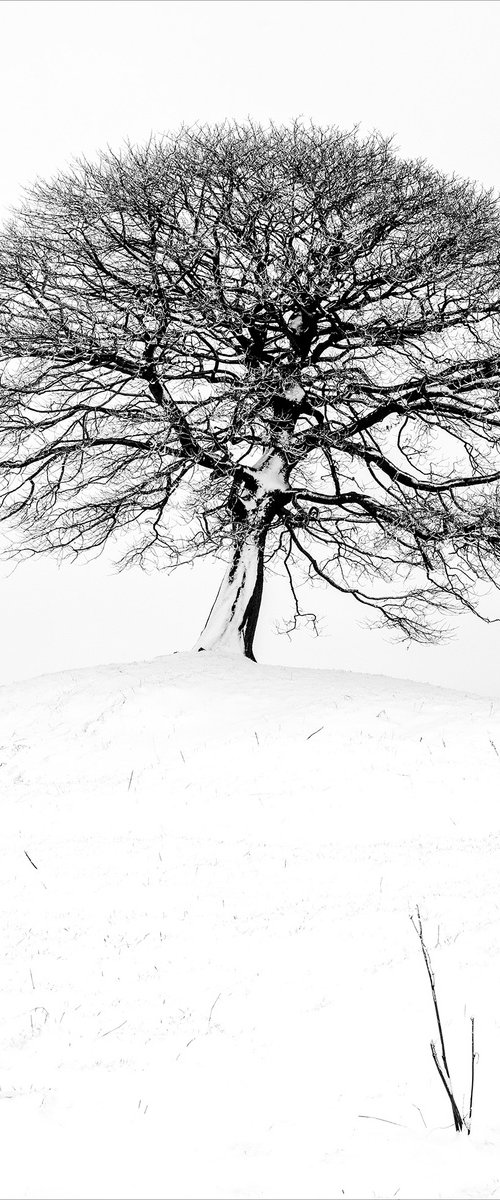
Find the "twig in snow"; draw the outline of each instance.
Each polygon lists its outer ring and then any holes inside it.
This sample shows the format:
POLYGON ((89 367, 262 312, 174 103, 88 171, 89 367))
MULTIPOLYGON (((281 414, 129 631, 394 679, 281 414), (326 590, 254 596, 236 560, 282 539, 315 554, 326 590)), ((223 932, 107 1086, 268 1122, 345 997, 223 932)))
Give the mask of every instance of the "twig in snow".
POLYGON ((30 1023, 32 1032, 40 1033, 43 1027, 47 1022, 49 1018, 49 1011, 42 1005, 35 1005, 30 1011, 30 1023), (33 1020, 33 1014, 35 1014, 35 1020, 33 1020))
POLYGON ((499 753, 495 744, 492 738, 490 738, 489 741, 492 746, 497 757, 500 757, 499 753))
POLYGON ((449 1099, 454 1121, 456 1131, 459 1132, 463 1130, 463 1119, 457 1105, 453 1094, 451 1080, 447 1071, 445 1068, 444 1063, 440 1063, 434 1041, 431 1041, 430 1045, 433 1058, 439 1075, 449 1099))
POLYGON ((307 736, 306 740, 308 740, 324 729, 324 726, 322 726, 317 729, 311 733, 307 736))
POLYGON ((474 1021, 472 1017, 472 1060, 471 1089, 469 1109, 469 1114, 467 1119, 461 1114, 455 1099, 447 1058, 442 1025, 430 955, 424 939, 422 924, 419 908, 417 905, 415 915, 410 917, 413 926, 419 939, 430 985, 439 1036, 441 1057, 439 1057, 435 1042, 431 1041, 430 1046, 433 1059, 440 1078, 449 1100, 454 1120, 455 1129, 458 1133, 465 1127, 470 1135, 474 1079, 474 1021))
POLYGON ((38 870, 38 868, 36 864, 35 864, 26 850, 24 850, 24 853, 26 857, 27 857, 34 869, 38 870))
POLYGON ((475 1041, 474 1026, 475 1020, 473 1016, 471 1019, 471 1081, 470 1098, 468 1120, 468 1132, 470 1135, 470 1128, 472 1113, 475 1071, 475 1041))
POLYGON ((118 1025, 109 1030, 108 1030, 103 1033, 98 1035, 100 1039, 101 1038, 105 1037, 112 1033, 117 1031, 127 1023, 127 1018, 118 1025))
POLYGON ((180 1061, 179 1060, 181 1056, 188 1047, 196 1040, 197 1036, 198 1035, 194 1035, 186 1044, 183 1049, 184 1050, 179 1051, 178 1055, 176 1057, 176 1061, 180 1061))
POLYGON ((134 773, 134 768, 132 768, 129 779, 127 791, 130 791, 130 788, 131 786, 134 773))
POLYGON ((415 1107, 419 1113, 420 1115, 425 1128, 427 1128, 427 1124, 426 1123, 422 1112, 419 1106, 413 1103, 413 1107, 415 1107))
POLYGON ((440 1014, 437 999, 434 974, 433 974, 429 952, 425 943, 423 936, 423 931, 420 912, 417 905, 416 914, 418 927, 412 915, 411 920, 419 938, 430 984, 432 996, 440 1039, 442 1059, 445 1070, 449 1077, 449 1073, 440 1014))
POLYGON ((258 739, 257 731, 254 731, 254 734, 258 745, 260 746, 259 737, 258 739))
POLYGON ((208 1018, 208 1025, 210 1024, 213 1012, 217 1003, 221 997, 221 993, 220 992, 214 1001, 211 1007, 208 1018))
POLYGON ((407 1128, 407 1126, 389 1119, 367 1114, 358 1114, 358 1118, 363 1119, 369 1119, 378 1121, 396 1126, 403 1128, 407 1128))

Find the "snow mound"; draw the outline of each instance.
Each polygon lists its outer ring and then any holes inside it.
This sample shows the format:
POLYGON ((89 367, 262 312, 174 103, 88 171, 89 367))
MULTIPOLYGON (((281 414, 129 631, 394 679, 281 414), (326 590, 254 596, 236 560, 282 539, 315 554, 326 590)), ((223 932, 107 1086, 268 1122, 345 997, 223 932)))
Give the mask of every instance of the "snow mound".
POLYGON ((381 677, 259 666, 229 655, 180 654, 146 663, 67 672, 0 689, 1 884, 3 901, 0 1101, 4 1130, 0 1195, 4 1197, 386 1197, 471 1197, 500 1195, 497 1077, 500 1065, 499 960, 500 886, 500 702, 381 677), (478 1061, 471 1137, 453 1133, 450 1109, 428 1046, 437 1033, 425 966, 409 917, 418 903, 432 959, 456 1098, 465 1111, 470 1087, 470 1016, 475 1016, 478 1061))

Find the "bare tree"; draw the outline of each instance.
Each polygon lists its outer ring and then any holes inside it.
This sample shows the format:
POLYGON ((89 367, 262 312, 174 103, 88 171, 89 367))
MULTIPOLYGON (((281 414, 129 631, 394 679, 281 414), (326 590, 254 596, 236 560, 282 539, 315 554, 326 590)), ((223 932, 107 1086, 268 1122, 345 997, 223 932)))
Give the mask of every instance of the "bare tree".
POLYGON ((227 562, 226 574, 197 647, 241 650, 251 659, 266 568, 285 566, 294 602, 293 627, 302 616, 295 585, 306 577, 351 595, 404 636, 427 640, 440 635, 444 613, 477 608, 481 585, 497 584, 500 558, 500 466, 499 209, 495 197, 468 182, 444 177, 421 162, 399 160, 387 140, 297 124, 287 128, 228 125, 191 130, 77 164, 51 183, 36 183, 0 238, 0 500, 12 553, 87 552, 119 539, 123 562, 148 560, 171 565, 215 553, 227 562))

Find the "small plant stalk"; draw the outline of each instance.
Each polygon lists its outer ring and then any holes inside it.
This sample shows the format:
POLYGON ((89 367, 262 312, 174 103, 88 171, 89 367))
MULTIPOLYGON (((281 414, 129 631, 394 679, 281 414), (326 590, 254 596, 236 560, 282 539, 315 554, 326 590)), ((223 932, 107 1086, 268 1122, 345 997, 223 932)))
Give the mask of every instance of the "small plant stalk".
POLYGON ((465 1128, 470 1136, 474 1089, 475 1050, 474 1031, 474 1018, 471 1018, 471 1083, 468 1116, 462 1115, 456 1102, 448 1064, 441 1018, 437 997, 435 978, 428 948, 425 942, 420 912, 417 906, 415 915, 410 918, 419 939, 429 981, 436 1019, 439 1037, 439 1051, 434 1040, 430 1042, 432 1057, 451 1106, 455 1130, 461 1133, 465 1128))

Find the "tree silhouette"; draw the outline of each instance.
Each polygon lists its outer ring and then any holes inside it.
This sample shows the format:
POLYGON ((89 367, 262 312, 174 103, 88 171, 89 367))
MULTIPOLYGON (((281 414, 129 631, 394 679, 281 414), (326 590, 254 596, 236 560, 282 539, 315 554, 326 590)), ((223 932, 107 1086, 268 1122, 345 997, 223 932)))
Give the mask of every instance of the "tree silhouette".
POLYGON ((251 659, 266 569, 285 569, 293 598, 292 626, 315 615, 301 612, 296 584, 306 577, 352 595, 403 636, 427 640, 440 636, 444 613, 477 608, 481 584, 497 584, 500 558, 500 467, 499 210, 495 197, 468 182, 444 177, 423 163, 398 159, 387 140, 297 124, 287 128, 228 125, 190 130, 76 164, 50 183, 37 182, 0 237, 0 502, 12 553, 85 552, 118 541, 122 560, 173 565, 212 553, 226 560, 227 571, 197 647, 241 650, 251 659))

